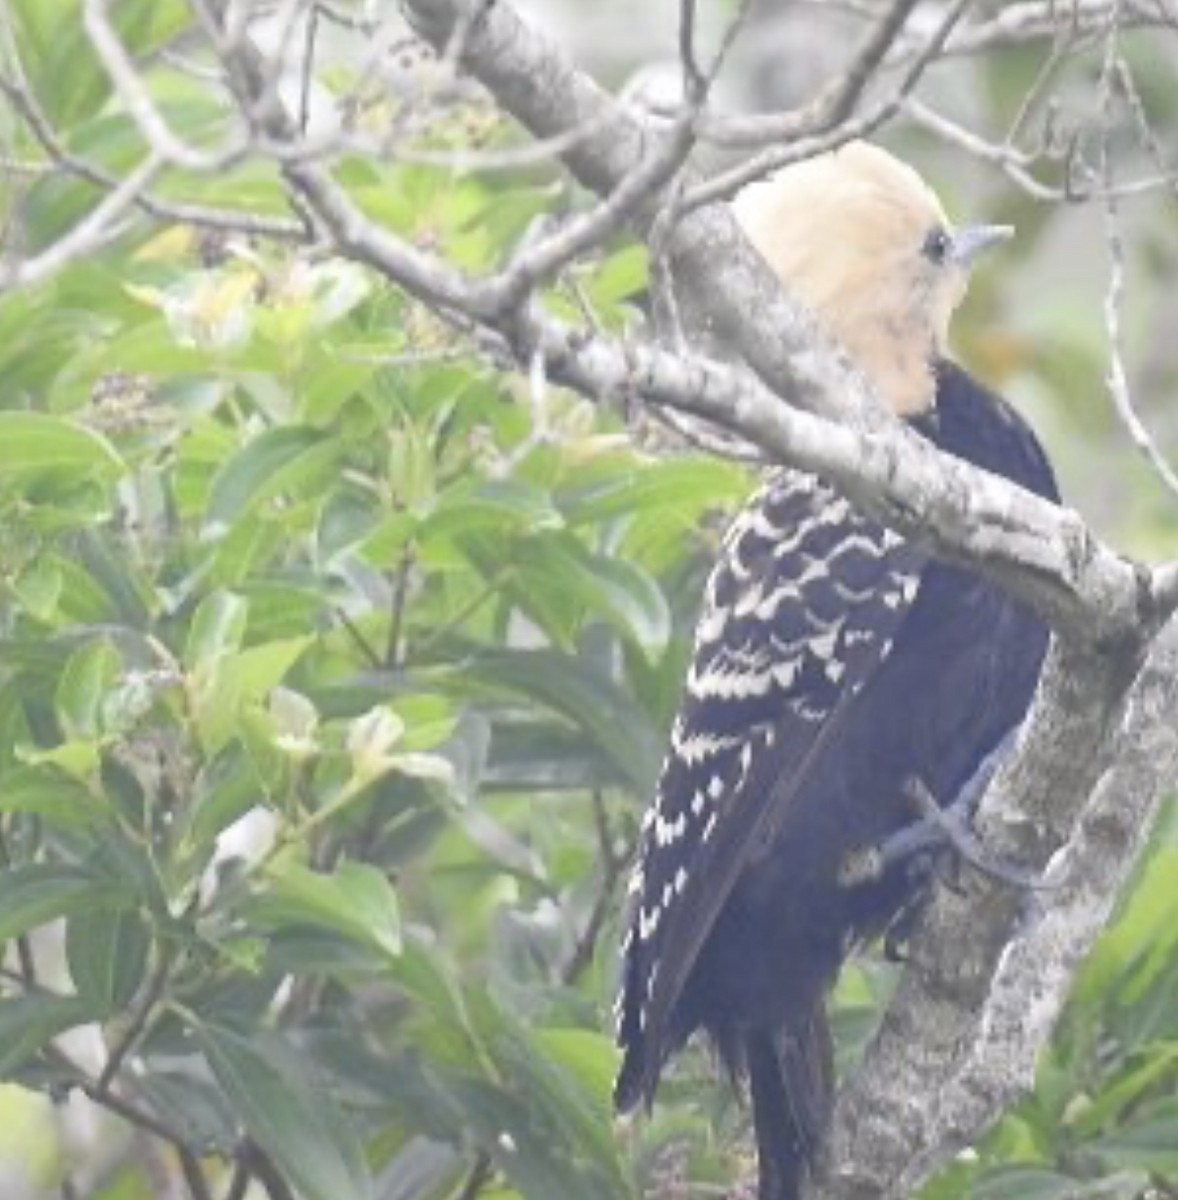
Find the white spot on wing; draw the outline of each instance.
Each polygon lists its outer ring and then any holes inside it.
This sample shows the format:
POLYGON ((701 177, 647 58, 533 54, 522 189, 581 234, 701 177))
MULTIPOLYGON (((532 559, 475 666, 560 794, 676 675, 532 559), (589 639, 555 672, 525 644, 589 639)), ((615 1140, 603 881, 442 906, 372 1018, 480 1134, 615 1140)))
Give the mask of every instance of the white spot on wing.
POLYGON ((832 658, 839 628, 837 624, 822 634, 814 636, 808 639, 806 645, 813 655, 824 662, 832 658))

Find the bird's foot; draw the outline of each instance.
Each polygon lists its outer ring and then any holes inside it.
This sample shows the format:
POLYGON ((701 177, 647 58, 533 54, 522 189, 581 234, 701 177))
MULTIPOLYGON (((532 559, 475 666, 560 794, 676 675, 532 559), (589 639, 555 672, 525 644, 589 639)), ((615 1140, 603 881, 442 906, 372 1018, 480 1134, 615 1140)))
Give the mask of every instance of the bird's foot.
MULTIPOLYGON (((859 848, 845 858, 839 874, 843 886, 855 886, 877 880, 893 869, 904 867, 915 880, 942 869, 943 850, 956 847, 958 860, 970 861, 983 855, 971 828, 973 816, 1002 758, 1012 743, 1017 730, 1011 730, 984 759, 951 803, 942 810, 923 781, 915 778, 909 781, 906 792, 919 818, 874 845, 859 848)), ((953 880, 945 880, 952 887, 953 880)))
POLYGON ((909 829, 927 826, 934 847, 951 852, 950 856, 934 855, 933 871, 949 869, 953 874, 941 876, 948 887, 959 890, 959 871, 962 864, 968 864, 984 876, 1020 890, 1035 890, 1047 887, 1040 870, 1005 862, 988 851, 973 830, 970 818, 957 808, 960 798, 944 810, 939 807, 923 781, 914 779, 909 781, 905 792, 922 814, 918 822, 909 829))
POLYGON ((1038 870, 1004 862, 986 849, 972 828, 972 819, 1000 763, 1015 741, 1017 728, 1009 732, 984 759, 950 804, 942 808, 925 783, 916 777, 908 781, 905 791, 919 818, 875 845, 863 848, 845 858, 839 879, 848 887, 877 881, 893 870, 903 870, 910 884, 907 900, 883 934, 885 955, 893 961, 903 961, 903 950, 937 881, 956 892, 961 892, 960 873, 964 864, 986 876, 1029 895, 1055 886, 1038 870))
MULTIPOLYGON (((1019 731, 1016 726, 986 756, 950 803, 942 807, 922 779, 911 778, 904 791, 919 819, 888 837, 877 849, 883 871, 902 864, 914 867, 920 874, 928 870, 927 865, 919 860, 931 858, 934 872, 950 866, 956 871, 966 863, 984 876, 1021 890, 1042 890, 1049 887, 1038 868, 1028 868, 1002 861, 987 850, 973 830, 972 823, 980 803, 999 766, 1012 747, 1019 731), (941 851, 951 851, 948 860, 941 851)), ((954 880, 945 880, 952 886, 954 880)))

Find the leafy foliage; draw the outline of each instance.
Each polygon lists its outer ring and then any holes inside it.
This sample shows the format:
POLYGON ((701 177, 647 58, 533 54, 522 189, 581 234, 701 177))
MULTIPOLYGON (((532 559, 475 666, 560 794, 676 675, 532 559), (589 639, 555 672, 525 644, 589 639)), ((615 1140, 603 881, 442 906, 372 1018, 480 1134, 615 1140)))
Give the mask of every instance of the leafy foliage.
MULTIPOLYGON (((521 1196, 627 1197, 635 1181, 614 1137, 608 1096, 615 1055, 606 1028, 619 874, 676 694, 694 593, 719 527, 711 519, 748 489, 745 470, 699 458, 654 459, 631 446, 616 421, 565 395, 536 396, 440 329, 429 314, 351 266, 260 243, 246 248, 175 226, 138 232, 103 257, 1 301, 0 519, 4 589, 0 806, 7 866, 0 874, 0 935, 21 947, 22 968, 0 1005, 0 1066, 26 1088, 124 1094, 212 1169, 237 1149, 239 1130, 307 1200, 444 1194, 459 1186, 478 1150, 521 1196), (55 1041, 66 1028, 100 1025, 106 1057, 93 1074, 55 1041), (64 957, 41 931, 65 920, 64 957)), ((505 193, 480 180, 403 167, 378 171, 360 193, 405 230, 430 228, 483 259, 505 193)), ((128 129, 102 107, 102 77, 85 69, 54 109, 82 152, 116 166, 128 129)), ((45 243, 87 202, 85 186, 47 178, 22 199, 28 237, 45 243)), ((641 260, 625 249, 578 281, 603 320, 618 320, 617 296, 641 284, 641 260)), ((519 227, 542 200, 526 188, 512 195, 519 227)), ((38 8, 27 6, 23 35, 43 39, 38 8)), ((189 108, 189 129, 213 115, 189 108)))

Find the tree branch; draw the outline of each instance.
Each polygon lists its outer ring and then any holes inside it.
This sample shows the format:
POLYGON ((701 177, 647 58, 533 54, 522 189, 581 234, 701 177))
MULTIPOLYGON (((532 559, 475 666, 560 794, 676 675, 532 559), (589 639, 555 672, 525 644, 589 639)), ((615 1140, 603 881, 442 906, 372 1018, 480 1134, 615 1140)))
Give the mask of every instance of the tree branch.
POLYGON ((972 877, 963 895, 941 889, 912 948, 911 963, 866 1058, 839 1096, 831 1142, 829 1182, 816 1193, 826 1200, 908 1195, 954 1154, 970 1143, 1033 1084, 1035 1057, 1048 1041, 1076 968, 1100 933, 1146 842, 1161 798, 1178 771, 1178 619, 1171 619, 1138 671, 1111 672, 1093 657, 1056 647, 1020 755, 1001 770, 979 813, 978 827, 989 849, 1044 868, 1054 886, 1043 894, 1042 908, 1028 918, 1018 896, 990 880, 972 877))
POLYGON ((128 226, 128 213, 162 168, 162 160, 152 152, 69 231, 33 258, 0 263, 0 293, 13 288, 31 286, 52 275, 67 263, 96 253, 122 234, 128 226))
POLYGON ((726 146, 756 146, 791 141, 822 133, 845 121, 852 113, 889 51, 899 41, 905 24, 919 0, 896 0, 876 22, 850 66, 802 107, 788 112, 742 116, 706 116, 701 122, 701 135, 709 141, 726 146))
MULTIPOLYGON (((1037 606, 1071 636, 1114 641, 1157 625, 1148 576, 1099 543, 1075 515, 1033 499, 1012 485, 945 457, 906 434, 873 398, 864 379, 826 345, 810 319, 790 301, 723 208, 712 208, 685 215, 671 236, 682 291, 699 307, 715 338, 776 383, 773 390, 722 364, 614 341, 564 325, 533 306, 523 319, 504 320, 494 279, 477 286, 432 263, 422 270, 414 256, 360 214, 325 173, 298 166, 289 173, 344 253, 368 262, 399 283, 485 321, 507 336, 522 363, 541 353, 553 378, 594 397, 633 394, 701 416, 758 442, 784 461, 827 475, 888 524, 931 542, 936 550, 991 570, 1015 593, 1037 606), (779 402, 774 390, 812 411, 832 415, 844 423, 837 428, 779 402)), ((557 136, 563 127, 590 126, 609 98, 569 63, 556 46, 526 27, 502 1, 469 25, 462 60, 515 116, 541 136, 557 136)), ((587 136, 566 152, 565 159, 582 181, 608 193, 641 161, 646 132, 635 119, 619 121, 612 137, 587 136)), ((456 17, 454 0, 409 0, 413 12, 432 41, 443 45, 456 17)), ((657 214, 657 195, 634 209, 639 227, 657 214)))
MULTIPOLYGON (((206 228, 291 241, 306 241, 307 231, 301 222, 263 216, 245 211, 237 211, 162 199, 148 192, 142 192, 133 197, 133 205, 157 220, 183 223, 206 228)), ((32 94, 23 83, 15 83, 0 77, 0 89, 24 119, 34 137, 47 155, 49 162, 37 165, 41 172, 59 168, 108 192, 118 189, 121 181, 118 176, 72 152, 62 143, 32 94)))

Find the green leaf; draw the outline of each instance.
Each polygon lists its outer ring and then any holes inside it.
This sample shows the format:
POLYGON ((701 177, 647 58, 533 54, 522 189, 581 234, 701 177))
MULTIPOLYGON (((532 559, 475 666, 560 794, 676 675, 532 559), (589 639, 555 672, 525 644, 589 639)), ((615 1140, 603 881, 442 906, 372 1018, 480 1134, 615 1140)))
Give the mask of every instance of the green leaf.
POLYGON ((648 657, 660 655, 666 648, 671 632, 670 611, 663 594, 650 576, 636 563, 603 555, 593 555, 588 559, 586 572, 580 574, 581 594, 586 603, 637 644, 648 657))
POLYGON ((68 1029, 92 1021, 95 1016, 83 998, 39 995, 25 995, 13 998, 0 999, 0 1078, 8 1078, 51 1040, 68 1029))
POLYGON ((99 764, 99 748, 95 741, 86 739, 66 741, 44 750, 27 748, 18 750, 18 754, 22 761, 34 766, 50 766, 59 768, 84 783, 89 782, 97 771, 99 764))
POLYGON ((96 476, 110 479, 126 472, 126 467, 115 450, 104 437, 71 420, 35 412, 1 411, 0 416, 0 476, 25 476, 47 471, 66 472, 73 478, 96 476))
MULTIPOLYGON (((102 587, 113 605, 113 613, 119 623, 144 631, 149 627, 157 602, 154 590, 144 576, 134 555, 128 555, 126 545, 109 532, 85 529, 78 538, 76 550, 78 559, 93 581, 102 587)), ((69 601, 63 595, 60 607, 65 610, 69 601)))
POLYGON ((251 441, 227 463, 214 479, 205 520, 212 526, 230 526, 257 504, 286 491, 302 493, 310 482, 324 477, 341 453, 338 440, 322 431, 308 427, 282 426, 267 430, 251 441))
POLYGON ((1117 1073, 1114 1079, 1093 1096, 1071 1123, 1078 1136, 1090 1137, 1113 1125, 1122 1114, 1139 1104, 1142 1098, 1168 1084, 1178 1075, 1178 1043, 1155 1043, 1135 1061, 1130 1068, 1117 1073))
POLYGON ((559 602, 575 598, 578 603, 578 617, 583 618, 585 609, 616 628, 649 656, 656 656, 664 650, 670 635, 670 612, 665 598, 650 576, 639 565, 613 556, 592 554, 571 536, 536 538, 518 548, 517 573, 511 589, 521 607, 541 623, 559 602), (550 597, 552 602, 542 610, 539 603, 550 597))
MULTIPOLYGON (((988 1173, 974 1181, 969 1191, 970 1200, 1077 1200, 1083 1194, 1076 1178, 1043 1167, 1016 1165, 988 1173)), ((1092 1199, 1109 1194, 1097 1188, 1092 1199)))
POLYGON ((131 891, 127 886, 111 880, 98 879, 77 868, 62 864, 39 863, 16 866, 0 873, 0 942, 8 941, 52 920, 89 909, 113 909, 127 902, 131 891))
POLYGON ((79 994, 97 1014, 108 1015, 125 1007, 135 995, 143 976, 150 946, 150 933, 142 916, 134 909, 106 912, 87 909, 72 914, 67 923, 66 952, 70 973, 79 994))
POLYGON ((283 678, 313 639, 309 636, 270 642, 248 648, 217 662, 208 676, 203 680, 196 699, 196 716, 202 742, 210 755, 220 751, 239 731, 241 706, 261 701, 283 678))
POLYGON ((372 1186, 362 1147, 331 1092, 306 1061, 298 1057, 289 1045, 278 1037, 261 1035, 248 1039, 223 1027, 201 1024, 194 1031, 217 1080, 247 1131, 271 1156, 306 1200, 371 1200, 372 1186))
POLYGON ((445 1062, 476 1070, 485 1057, 478 1033, 472 1025, 455 967, 445 953, 421 938, 410 936, 406 940, 403 952, 390 966, 390 976, 416 1003, 417 1008, 424 1018, 421 1028, 422 1035, 431 1036, 443 1045, 445 1062))
POLYGON ((697 515, 704 508, 738 500, 747 495, 750 487, 749 472, 736 464, 710 459, 676 458, 654 463, 646 463, 610 470, 604 477, 566 487, 556 494, 556 503, 571 525, 633 516, 641 512, 666 510, 684 513, 693 524, 697 515))
POLYGON ((178 1071, 161 1070, 153 1064, 153 1069, 136 1080, 137 1090, 142 1090, 159 1116, 192 1146, 217 1150, 226 1158, 230 1157, 239 1139, 239 1125, 223 1093, 210 1079, 178 1071))
POLYGON ((80 828, 106 819, 111 812, 104 798, 93 793, 75 777, 53 766, 19 766, 0 773, 0 812, 26 813, 40 816, 53 825, 65 828, 80 828))
MULTIPOLYGON (((78 0, 19 0, 16 10, 21 19, 23 49, 30 59, 39 96, 55 126, 67 128, 100 110, 111 89, 110 77, 98 60, 87 35, 78 0)), ((133 56, 145 55, 162 40, 170 41, 191 18, 175 0, 126 0, 112 7, 111 16, 118 36, 129 45, 133 56)))
POLYGON ((485 527, 499 532, 511 528, 522 530, 556 529, 563 525, 563 517, 553 506, 546 490, 516 479, 481 479, 474 482, 462 481, 446 489, 439 498, 435 512, 421 524, 419 539, 423 544, 432 538, 471 534, 485 527))
POLYGON ((38 558, 23 569, 12 582, 12 590, 26 612, 42 621, 52 621, 56 615, 63 585, 62 573, 55 564, 43 558, 38 558))
POLYGON ((621 779, 628 781, 640 795, 650 794, 663 753, 663 738, 650 719, 621 687, 580 659, 557 651, 540 650, 494 653, 468 663, 455 672, 454 684, 465 691, 473 686, 492 692, 518 691, 538 701, 569 719, 601 749, 621 779))
POLYGON ((257 899, 252 907, 255 916, 275 925, 304 924, 332 930, 353 941, 371 946, 388 955, 397 956, 402 950, 401 922, 396 894, 388 879, 376 868, 364 863, 346 862, 331 874, 315 872, 297 863, 287 862, 270 872, 268 890, 257 899))
POLYGON ((592 1030, 578 1029, 539 1029, 535 1035, 538 1046, 557 1063, 574 1074, 591 1098, 603 1118, 608 1118, 611 1111, 613 1084, 618 1064, 618 1051, 612 1038, 592 1030))
POLYGON ((449 1182, 451 1187, 458 1182, 459 1174, 466 1166, 464 1160, 453 1147, 418 1135, 411 1139, 383 1169, 379 1178, 382 1200, 419 1200, 427 1195, 449 1194, 449 1189, 444 1193, 440 1192, 442 1185, 449 1182))
POLYGON ((61 578, 62 582, 57 605, 63 619, 80 624, 96 624, 109 618, 113 612, 112 597, 86 568, 74 559, 61 556, 49 556, 48 560, 61 578))
POLYGON ((314 639, 310 635, 262 643, 240 651, 222 663, 221 682, 242 699, 259 700, 270 692, 282 679, 314 639))
MULTIPOLYGON (((5 787, 15 773, 14 766, 18 759, 17 747, 32 744, 32 735, 27 718, 20 676, 15 672, 9 682, 0 689, 0 811, 3 811, 5 787)), ((21 811, 17 806, 11 811, 21 811)))
POLYGON ((102 706, 121 670, 121 659, 113 644, 104 637, 86 643, 71 655, 56 689, 55 706, 63 734, 70 739, 96 738, 102 731, 102 706))
POLYGON ((486 787, 513 790, 566 790, 599 788, 616 780, 616 773, 604 755, 594 746, 587 746, 584 739, 557 719, 521 720, 497 727, 488 759, 482 768, 479 783, 486 787))
POLYGON ((192 860, 203 864, 212 851, 220 834, 257 804, 259 796, 259 782, 246 753, 230 751, 220 756, 212 768, 202 772, 197 781, 193 805, 181 815, 176 831, 178 852, 191 856, 192 860))
POLYGON ((647 285, 647 250, 645 246, 631 245, 610 255, 590 282, 588 289, 593 300, 598 304, 607 305, 636 297, 647 285))
POLYGON ((1103 1137, 1084 1143, 1084 1150, 1097 1154, 1112 1166, 1127 1169, 1135 1169, 1169 1175, 1178 1174, 1178 1142, 1174 1139, 1175 1115, 1172 1110, 1155 1116, 1147 1111, 1141 1115, 1141 1119, 1121 1127, 1103 1137))
POLYGON ((223 656, 237 650, 244 635, 248 614, 248 600, 231 592, 217 591, 203 600, 198 607, 191 623, 184 654, 184 663, 190 670, 210 666, 223 656))
POLYGON ((386 979, 389 960, 387 953, 341 938, 337 932, 327 932, 300 925, 277 929, 267 937, 266 948, 266 968, 288 975, 326 976, 338 978, 354 987, 360 978, 386 979))
MULTIPOLYGON (((610 1105, 600 1103, 600 1088, 595 1086, 593 1096, 574 1073, 545 1053, 530 1029, 521 1021, 483 996, 470 1003, 485 1044, 490 1047, 499 1072, 510 1093, 526 1099, 533 1112, 529 1123, 533 1131, 550 1125, 549 1150, 563 1152, 581 1168, 578 1174, 595 1177, 597 1193, 604 1197, 624 1194, 610 1105)), ((585 1066, 586 1045, 583 1041, 574 1057, 571 1039, 554 1034, 554 1044, 585 1066)), ((519 1168, 511 1156, 500 1160, 508 1171, 519 1168)), ((541 1200, 543 1193, 533 1193, 541 1200)))

